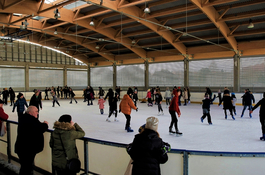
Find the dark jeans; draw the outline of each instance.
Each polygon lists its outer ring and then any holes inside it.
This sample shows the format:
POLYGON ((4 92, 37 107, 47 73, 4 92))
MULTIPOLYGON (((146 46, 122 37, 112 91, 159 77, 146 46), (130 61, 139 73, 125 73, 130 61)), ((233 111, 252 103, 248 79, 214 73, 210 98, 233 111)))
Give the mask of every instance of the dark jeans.
POLYGON ((117 109, 114 109, 114 110, 110 110, 109 117, 108 115, 109 119, 114 112, 115 111, 115 119, 117 116, 117 109))
POLYGON ((212 123, 211 118, 210 111, 207 109, 203 109, 203 114, 202 119, 205 119, 207 115, 208 122, 209 124, 212 123))
POLYGON ((131 126, 130 125, 131 116, 127 114, 124 114, 126 118, 126 122, 125 129, 126 129, 131 126))
POLYGON ((179 106, 181 106, 181 96, 177 97, 179 98, 179 102, 178 100, 179 106))
POLYGON ((166 105, 170 105, 170 98, 166 98, 166 105))
POLYGON ((261 127, 263 135, 265 134, 265 116, 260 114, 260 119, 261 127))
POLYGON ((232 110, 234 113, 235 115, 236 113, 236 109, 234 105, 232 108, 232 110))
POLYGON ((178 120, 176 114, 176 112, 174 111, 169 110, 169 112, 171 116, 171 122, 169 128, 172 128, 174 124, 175 127, 175 130, 178 131, 178 124, 177 126, 178 120))
POLYGON ((53 100, 53 108, 55 106, 55 102, 60 106, 59 102, 57 101, 59 100, 53 100))
POLYGON ((244 105, 242 113, 242 117, 243 116, 246 109, 248 106, 248 110, 251 111, 252 109, 252 105, 244 105))
MULTIPOLYGON (((230 109, 228 109, 230 111, 230 115, 233 116, 232 109, 231 107, 230 109)), ((225 116, 227 116, 227 110, 226 112, 227 109, 224 109, 225 116)))
POLYGON ((160 103, 158 103, 158 109, 159 113, 160 111, 164 112, 163 111, 162 107, 160 103))
POLYGON ((19 161, 21 165, 21 166, 20 170, 19 175, 33 175, 33 167, 34 161, 36 154, 34 153, 32 153, 25 151, 26 152, 18 153, 17 154, 19 158, 19 161))

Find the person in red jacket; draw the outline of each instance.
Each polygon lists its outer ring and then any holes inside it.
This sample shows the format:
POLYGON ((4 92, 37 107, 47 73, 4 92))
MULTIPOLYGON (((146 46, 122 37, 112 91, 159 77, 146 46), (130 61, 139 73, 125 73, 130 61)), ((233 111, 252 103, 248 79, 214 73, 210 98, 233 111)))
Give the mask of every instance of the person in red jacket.
POLYGON ((153 105, 151 98, 151 93, 150 89, 148 89, 146 98, 148 98, 148 107, 150 106, 154 106, 153 105))
POLYGON ((180 135, 183 133, 179 132, 177 122, 178 124, 178 120, 176 116, 176 111, 178 115, 179 118, 181 114, 179 107, 179 96, 181 92, 180 93, 180 89, 175 89, 173 92, 174 96, 170 104, 169 108, 169 112, 171 116, 171 122, 169 128, 169 132, 171 133, 175 133, 180 135), (172 130, 173 124, 175 127, 176 132, 175 130, 175 132, 173 131, 172 130))
POLYGON ((130 126, 130 122, 131 118, 130 113, 131 115, 131 110, 132 108, 136 110, 137 112, 138 110, 137 106, 136 108, 132 100, 128 94, 125 94, 123 97, 122 101, 120 103, 119 108, 119 112, 121 112, 125 115, 126 119, 125 131, 126 129, 128 133, 129 132, 133 132, 133 131, 130 126))
POLYGON ((0 132, 2 128, 1 129, 2 125, 2 120, 7 120, 9 116, 4 112, 3 107, 4 101, 0 100, 0 132))

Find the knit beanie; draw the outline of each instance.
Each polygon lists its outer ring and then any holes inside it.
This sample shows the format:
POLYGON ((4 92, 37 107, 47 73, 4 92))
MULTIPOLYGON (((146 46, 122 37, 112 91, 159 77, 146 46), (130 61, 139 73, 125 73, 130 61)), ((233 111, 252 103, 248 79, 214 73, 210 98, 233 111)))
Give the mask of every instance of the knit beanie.
POLYGON ((146 119, 146 123, 145 128, 148 129, 152 130, 157 131, 158 127, 159 120, 155 117, 149 117, 146 119))
POLYGON ((21 93, 20 92, 17 96, 18 99, 22 96, 24 95, 21 93))
POLYGON ((72 119, 72 117, 70 115, 66 114, 64 115, 63 115, 59 118, 59 122, 65 122, 66 124, 66 122, 70 123, 72 119))

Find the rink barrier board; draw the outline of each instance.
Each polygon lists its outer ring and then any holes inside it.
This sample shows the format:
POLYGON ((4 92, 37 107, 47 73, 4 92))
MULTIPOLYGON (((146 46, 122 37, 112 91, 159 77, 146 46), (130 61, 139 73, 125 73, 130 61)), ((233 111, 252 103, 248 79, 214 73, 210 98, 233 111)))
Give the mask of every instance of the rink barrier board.
MULTIPOLYGON (((240 174, 242 175, 247 174, 256 174, 254 175, 264 174, 265 168, 264 166, 265 162, 265 152, 226 152, 202 151, 172 149, 168 154, 169 159, 166 163, 161 165, 161 174, 172 175, 196 175, 201 174, 206 175, 240 174)), ((111 142, 85 137, 76 140, 76 145, 78 150, 78 154, 81 162, 81 170, 80 175, 87 174, 98 175, 96 174, 107 175, 123 175, 128 165, 130 158, 126 151, 126 144, 111 142)), ((14 161, 18 161, 17 154, 13 152, 17 134, 17 122, 7 120, 6 124, 7 128, 7 133, 0 141, 1 146, 0 151, 8 157, 8 162, 14 161)), ((49 130, 44 133, 44 150, 35 157, 35 170, 47 174, 52 174, 51 150, 49 143, 50 137, 52 130, 49 130)))

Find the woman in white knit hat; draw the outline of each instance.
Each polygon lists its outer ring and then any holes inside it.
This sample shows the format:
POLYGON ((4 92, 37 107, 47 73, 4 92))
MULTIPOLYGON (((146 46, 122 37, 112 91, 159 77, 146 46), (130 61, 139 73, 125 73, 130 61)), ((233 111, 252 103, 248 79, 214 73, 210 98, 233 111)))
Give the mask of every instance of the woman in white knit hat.
POLYGON ((159 133, 157 132, 159 121, 156 117, 147 117, 145 127, 141 133, 136 135, 132 144, 130 144, 127 150, 129 154, 133 161, 132 175, 161 175, 160 168, 160 164, 166 163, 168 159, 167 152, 170 151, 170 145, 167 143, 163 142, 159 135, 159 133))

